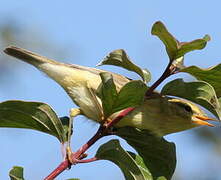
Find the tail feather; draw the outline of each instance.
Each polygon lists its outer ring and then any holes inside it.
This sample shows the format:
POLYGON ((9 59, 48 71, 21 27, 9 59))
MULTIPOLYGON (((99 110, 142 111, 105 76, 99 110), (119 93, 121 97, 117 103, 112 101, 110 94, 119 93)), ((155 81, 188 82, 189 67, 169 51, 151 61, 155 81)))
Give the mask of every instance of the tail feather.
POLYGON ((13 46, 8 46, 10 47, 5 48, 4 52, 9 55, 19 59, 25 62, 35 66, 38 66, 39 64, 46 63, 58 64, 59 63, 55 61, 47 58, 43 56, 39 55, 27 50, 13 46))

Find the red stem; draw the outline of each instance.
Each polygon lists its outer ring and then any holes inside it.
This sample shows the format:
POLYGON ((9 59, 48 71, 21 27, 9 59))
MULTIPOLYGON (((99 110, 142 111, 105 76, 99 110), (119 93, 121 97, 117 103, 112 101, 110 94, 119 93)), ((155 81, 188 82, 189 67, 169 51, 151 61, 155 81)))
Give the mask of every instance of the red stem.
POLYGON ((146 91, 145 96, 146 97, 150 96, 157 87, 167 78, 171 75, 173 74, 174 69, 170 67, 172 67, 172 61, 170 61, 167 66, 164 72, 158 80, 146 91))
POLYGON ((116 124, 124 117, 128 114, 136 108, 134 108, 130 107, 126 109, 121 112, 116 118, 109 122, 106 126, 107 129, 111 127, 115 124, 116 124))
MULTIPOLYGON (((91 162, 97 160, 99 160, 95 157, 90 159, 84 160, 79 160, 84 153, 98 140, 103 137, 103 136, 108 135, 108 129, 118 122, 125 116, 129 113, 135 109, 133 108, 128 108, 124 110, 116 117, 116 118, 111 121, 105 126, 101 125, 97 132, 95 134, 90 140, 74 153, 73 153, 71 157, 74 163, 74 164, 87 162, 91 162)), ((43 180, 52 180, 55 178, 62 172, 72 165, 74 165, 69 162, 69 160, 65 160, 43 180)))
POLYGON ((91 158, 83 160, 76 160, 76 163, 86 163, 93 162, 99 160, 97 157, 92 157, 94 158, 91 158))
POLYGON ((59 163, 59 165, 56 169, 51 172, 50 175, 49 175, 43 180, 52 180, 56 177, 62 172, 68 168, 68 166, 69 168, 71 164, 70 163, 68 160, 63 161, 60 165, 59 163))

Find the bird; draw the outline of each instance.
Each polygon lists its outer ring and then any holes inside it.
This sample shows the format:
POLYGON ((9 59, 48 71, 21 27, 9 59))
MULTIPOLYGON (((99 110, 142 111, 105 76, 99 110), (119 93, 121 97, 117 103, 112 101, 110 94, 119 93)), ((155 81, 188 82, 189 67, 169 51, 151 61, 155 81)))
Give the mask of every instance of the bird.
MULTIPOLYGON (((59 84, 67 93, 73 101, 79 107, 81 114, 98 123, 102 123, 103 119, 103 112, 101 100, 98 96, 96 92, 101 83, 101 79, 99 74, 106 71, 95 68, 88 67, 72 64, 68 64, 56 61, 37 54, 19 47, 11 46, 7 46, 4 51, 7 54, 34 66, 59 84)), ((154 91, 153 95, 145 99, 142 104, 136 107, 116 124, 114 125, 116 128, 128 126, 143 130, 147 130, 160 137, 170 134, 201 126, 215 126, 207 121, 215 120, 207 116, 203 110, 196 104, 185 99, 170 97, 154 91)), ((112 76, 115 84, 118 91, 126 84, 132 80, 120 74, 109 72, 112 76)), ((115 118, 121 111, 111 114, 108 119, 111 120, 115 118)))

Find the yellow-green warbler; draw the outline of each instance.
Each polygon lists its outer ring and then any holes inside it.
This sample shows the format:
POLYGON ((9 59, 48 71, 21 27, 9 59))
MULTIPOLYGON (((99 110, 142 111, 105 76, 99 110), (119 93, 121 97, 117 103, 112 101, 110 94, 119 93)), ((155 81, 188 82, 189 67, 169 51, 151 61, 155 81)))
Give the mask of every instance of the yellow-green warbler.
MULTIPOLYGON (((51 78, 61 85, 75 103, 79 106, 82 113, 88 118, 97 122, 101 122, 103 117, 102 104, 100 98, 96 95, 96 91, 101 82, 100 73, 105 71, 97 69, 75 65, 66 64, 49 59, 20 48, 11 46, 6 48, 4 52, 9 55, 17 58, 34 66, 38 69, 46 74, 51 78)), ((154 96, 145 100, 143 104, 137 107, 114 126, 118 127, 129 126, 141 129, 146 129, 157 135, 161 136, 185 130, 202 125, 214 126, 206 121, 212 118, 207 117, 203 111, 196 105, 186 100, 175 98, 171 98, 166 96, 162 96, 158 93, 154 93, 154 96)), ((120 74, 111 73, 118 90, 124 85, 130 81, 130 80, 120 74)), ((110 117, 110 120, 117 116, 117 112, 110 117)))

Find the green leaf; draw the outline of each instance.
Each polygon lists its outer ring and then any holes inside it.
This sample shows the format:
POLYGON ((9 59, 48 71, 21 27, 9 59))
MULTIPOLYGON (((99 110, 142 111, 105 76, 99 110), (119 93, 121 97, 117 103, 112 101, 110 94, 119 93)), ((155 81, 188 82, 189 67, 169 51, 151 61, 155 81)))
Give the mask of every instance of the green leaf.
POLYGON ((169 32, 163 23, 159 21, 157 21, 152 27, 151 34, 154 35, 158 36, 158 37, 164 44, 166 48, 167 53, 170 59, 170 61, 173 61, 175 59, 178 49, 178 42, 172 34, 170 33, 169 32))
POLYGON ((130 127, 125 127, 117 129, 116 135, 117 135, 126 140, 128 144, 132 146, 138 153, 139 155, 143 160, 143 162, 153 177, 153 179, 157 179, 160 180, 166 179, 170 180, 175 170, 176 164, 176 159, 175 144, 170 142, 167 142, 164 138, 153 135, 147 131, 145 130, 141 130, 130 127))
POLYGON ((9 175, 11 180, 24 180, 23 173, 23 168, 18 166, 15 166, 10 170, 9 175))
POLYGON ((203 49, 206 45, 207 43, 210 39, 209 35, 205 35, 204 38, 200 39, 197 39, 190 42, 185 42, 179 43, 178 47, 179 45, 178 51, 176 55, 176 58, 178 58, 185 55, 187 53, 195 50, 199 50, 203 49))
POLYGON ((146 179, 147 178, 152 179, 152 176, 145 164, 141 156, 138 155, 132 152, 129 152, 128 150, 128 152, 132 158, 133 158, 137 165, 144 175, 146 179))
POLYGON ((66 138, 64 130, 61 122, 54 111, 53 110, 49 105, 39 102, 30 102, 11 100, 12 101, 7 101, 0 103, 0 127, 17 128, 24 128, 31 129, 43 132, 54 136, 57 137, 60 142, 63 143, 66 141, 66 138))
POLYGON ((166 48, 167 53, 169 57, 170 61, 172 61, 179 58, 183 56, 187 53, 195 50, 199 50, 204 48, 210 39, 209 35, 205 35, 203 38, 194 40, 189 42, 180 42, 167 30, 165 26, 162 22, 158 21, 153 25, 151 33, 154 35, 158 36, 158 37, 164 44, 166 48))
POLYGON ((113 65, 121 67, 133 72, 138 73, 136 74, 140 75, 144 82, 149 82, 151 79, 151 75, 149 71, 145 69, 142 69, 133 63, 127 55, 125 51, 123 49, 119 49, 112 52, 102 61, 98 64, 98 66, 103 65, 113 65))
POLYGON ((215 92, 213 87, 209 84, 208 83, 203 81, 189 82, 185 82, 181 79, 176 79, 166 84, 163 88, 161 92, 161 94, 175 96, 190 100, 191 101, 196 103, 204 107, 220 119, 221 119, 221 108, 219 103, 215 92))
POLYGON ((192 66, 182 69, 181 72, 185 72, 190 74, 196 78, 198 80, 204 81, 212 85, 214 88, 218 97, 221 97, 221 64, 218 64, 218 65, 205 69, 200 68, 196 66, 192 66))
POLYGON ((125 109, 129 107, 134 107, 139 105, 143 102, 145 93, 147 89, 147 87, 145 83, 139 80, 131 81, 124 85, 121 89, 119 93, 117 92, 116 87, 114 83, 113 78, 111 74, 107 72, 105 72, 100 74, 102 81, 102 82, 99 88, 98 89, 98 95, 101 99, 105 118, 109 117, 112 114, 123 109, 125 109))
POLYGON ((105 118, 110 116, 113 112, 113 107, 115 102, 117 98, 117 92, 116 87, 114 83, 113 78, 111 74, 107 72, 102 72, 104 73, 100 73, 101 78, 102 80, 102 84, 99 93, 102 100, 102 104, 104 112, 105 118))
POLYGON ((121 147, 118 140, 112 140, 108 142, 99 147, 98 152, 97 150, 96 156, 97 158, 105 160, 109 160, 116 164, 122 171, 124 175, 126 180, 152 180, 151 174, 146 169, 142 169, 142 167, 138 165, 134 159, 132 158, 130 154, 121 147))
MULTIPOLYGON (((62 117, 59 118, 63 126, 65 137, 65 138, 67 141, 68 137, 69 132, 68 134, 69 128, 69 124, 70 118, 66 116, 62 117)), ((72 123, 71 132, 71 136, 73 132, 73 125, 72 123)))
POLYGON ((131 81, 125 85, 123 86, 118 95, 113 107, 113 112, 116 112, 129 107, 133 107, 137 106, 143 102, 145 93, 147 91, 147 87, 143 82, 139 80, 134 80, 136 81, 131 81))

